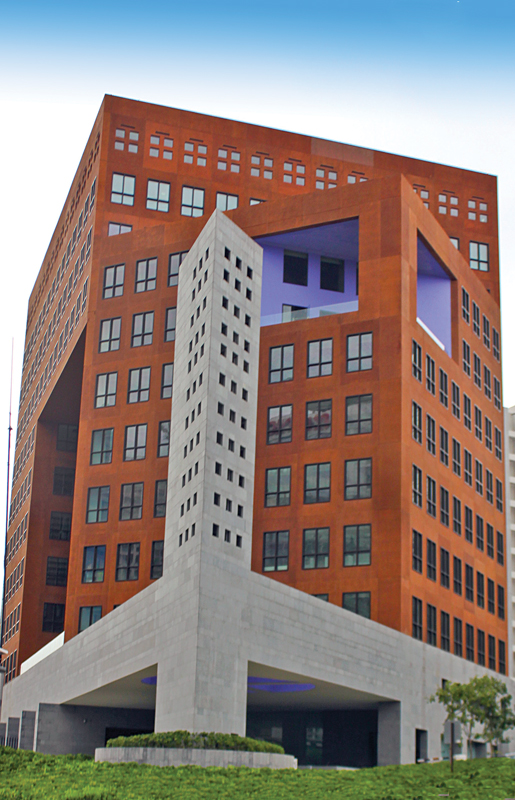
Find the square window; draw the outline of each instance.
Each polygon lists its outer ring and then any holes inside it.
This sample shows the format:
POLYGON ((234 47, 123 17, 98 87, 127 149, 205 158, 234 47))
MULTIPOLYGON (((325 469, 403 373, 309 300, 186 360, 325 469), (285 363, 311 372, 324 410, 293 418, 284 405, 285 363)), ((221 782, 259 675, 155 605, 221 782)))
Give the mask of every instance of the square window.
POLYGON ((204 203, 205 193, 204 189, 192 187, 183 186, 182 191, 181 214, 190 217, 199 217, 203 215, 204 211, 204 203))
POLYGON ((135 184, 135 177, 116 173, 113 173, 112 177, 111 198, 112 203, 130 206, 134 206, 135 184))
POLYGON ((367 618, 370 618, 370 592, 347 592, 342 594, 342 607, 347 610, 367 618))
POLYGON ((147 190, 146 209, 151 210, 165 212, 169 212, 170 190, 170 183, 152 180, 148 179, 147 190))

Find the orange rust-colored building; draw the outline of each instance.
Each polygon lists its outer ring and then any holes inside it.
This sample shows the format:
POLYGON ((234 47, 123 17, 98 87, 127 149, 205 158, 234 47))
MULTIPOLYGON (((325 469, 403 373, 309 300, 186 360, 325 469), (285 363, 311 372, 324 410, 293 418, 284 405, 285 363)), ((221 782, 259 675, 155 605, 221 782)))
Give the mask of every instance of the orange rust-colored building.
POLYGON ((64 630, 68 640, 161 576, 179 264, 216 206, 264 248, 252 569, 504 674, 506 670, 507 627, 499 290, 496 179, 492 176, 238 122, 107 96, 101 107, 29 301, 7 546, 2 638, 7 682, 18 674, 20 664, 64 630))

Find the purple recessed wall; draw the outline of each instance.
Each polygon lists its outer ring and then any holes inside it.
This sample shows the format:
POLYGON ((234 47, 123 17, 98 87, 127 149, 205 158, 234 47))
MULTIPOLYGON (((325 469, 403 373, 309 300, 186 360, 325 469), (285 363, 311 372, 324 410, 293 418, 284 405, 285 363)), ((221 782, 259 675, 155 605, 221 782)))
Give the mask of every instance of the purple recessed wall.
POLYGON ((359 242, 359 223, 357 219, 256 239, 257 243, 263 247, 263 271, 261 325, 277 324, 282 321, 282 310, 283 304, 305 307, 309 309, 308 316, 318 316, 327 313, 345 313, 358 310, 358 296, 356 290, 356 279, 359 242), (300 286, 283 282, 283 253, 285 249, 308 253, 308 286, 300 286), (345 267, 344 293, 320 289, 320 257, 323 255, 333 258, 343 259, 345 267))
POLYGON ((443 345, 447 353, 452 356, 451 278, 419 237, 417 252, 417 316, 443 345))

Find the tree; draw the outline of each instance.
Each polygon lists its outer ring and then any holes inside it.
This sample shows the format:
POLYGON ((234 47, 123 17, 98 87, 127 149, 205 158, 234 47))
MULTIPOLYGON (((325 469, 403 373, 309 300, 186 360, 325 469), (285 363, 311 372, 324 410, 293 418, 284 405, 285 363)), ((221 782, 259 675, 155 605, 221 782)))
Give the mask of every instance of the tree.
MULTIPOLYGON (((512 697, 507 691, 506 684, 499 679, 486 675, 481 677, 475 676, 466 684, 447 682, 443 687, 438 689, 433 696, 429 698, 430 702, 439 702, 446 708, 447 718, 450 722, 457 720, 463 725, 467 736, 467 750, 469 750, 475 724, 483 725, 483 731, 481 735, 490 745, 493 756, 499 744, 506 741, 504 734, 515 726, 515 715, 511 707, 512 697)), ((453 760, 453 747, 451 743, 451 769, 453 760)), ((477 734, 473 738, 480 738, 477 734)))
POLYGON ((515 726, 515 715, 512 709, 512 696, 508 693, 506 684, 499 679, 488 676, 472 679, 475 683, 475 698, 474 713, 478 722, 483 725, 483 737, 490 745, 492 757, 497 751, 499 744, 506 742, 505 733, 515 726))

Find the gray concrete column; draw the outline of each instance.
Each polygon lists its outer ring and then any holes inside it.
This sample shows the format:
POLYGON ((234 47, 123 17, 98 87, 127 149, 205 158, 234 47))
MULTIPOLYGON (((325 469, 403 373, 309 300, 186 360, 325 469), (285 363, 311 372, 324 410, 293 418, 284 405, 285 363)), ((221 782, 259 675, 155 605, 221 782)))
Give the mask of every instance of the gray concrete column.
POLYGON ((389 702, 387 703, 380 703, 378 711, 378 743, 377 747, 378 751, 378 766, 401 763, 401 702, 389 702))

